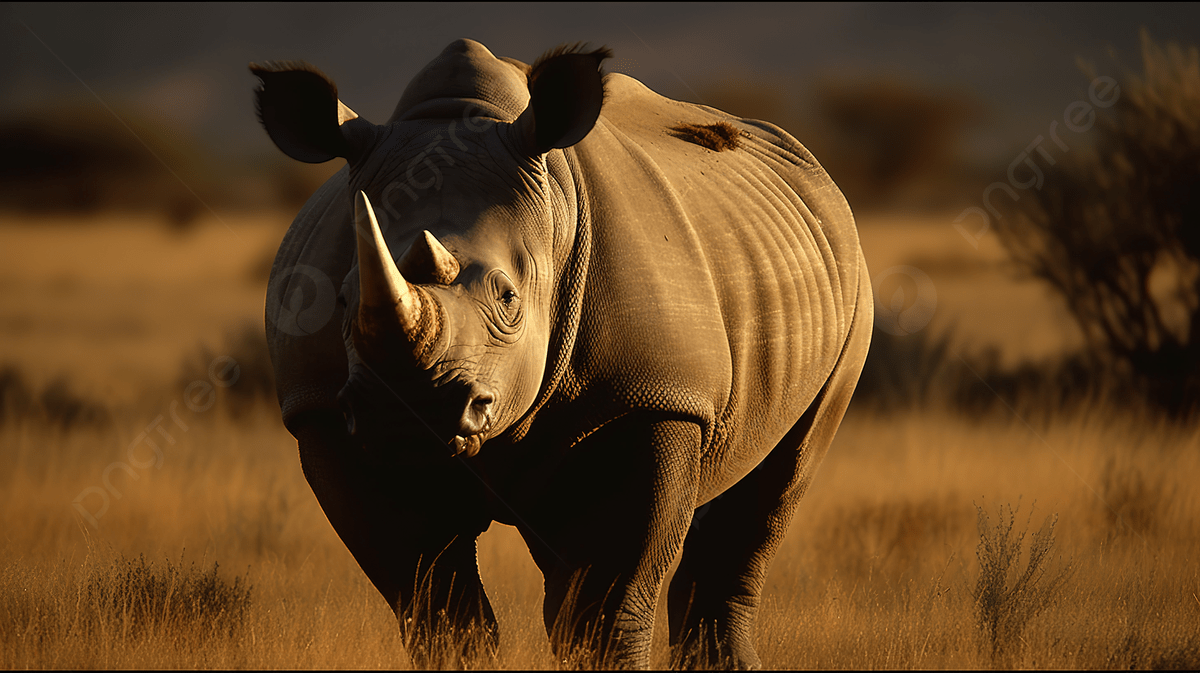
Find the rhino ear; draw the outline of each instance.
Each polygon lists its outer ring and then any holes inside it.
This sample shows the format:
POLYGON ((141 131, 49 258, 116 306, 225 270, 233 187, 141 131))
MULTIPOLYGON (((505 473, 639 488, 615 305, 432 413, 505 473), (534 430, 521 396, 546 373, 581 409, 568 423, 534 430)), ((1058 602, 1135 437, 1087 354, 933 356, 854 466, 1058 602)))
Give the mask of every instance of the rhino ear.
POLYGON ((260 121, 275 144, 288 156, 307 163, 321 163, 337 157, 353 160, 369 142, 372 134, 367 132, 371 126, 338 99, 336 85, 315 67, 303 62, 278 62, 250 63, 250 71, 262 81, 256 92, 256 108, 260 121))
POLYGON ((528 76, 530 104, 515 123, 532 154, 540 155, 554 148, 566 148, 578 143, 590 132, 599 116, 604 96, 601 63, 613 54, 605 47, 585 53, 580 45, 558 47, 546 53, 534 63, 528 76))

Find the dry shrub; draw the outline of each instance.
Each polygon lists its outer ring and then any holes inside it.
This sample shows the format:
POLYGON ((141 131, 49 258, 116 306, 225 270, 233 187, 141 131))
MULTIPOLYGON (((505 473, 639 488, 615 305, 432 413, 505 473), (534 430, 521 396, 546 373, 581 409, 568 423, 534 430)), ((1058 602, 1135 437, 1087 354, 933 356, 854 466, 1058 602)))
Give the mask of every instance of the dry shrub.
POLYGON ((1021 567, 1021 553, 1025 532, 1013 533, 1016 511, 1010 505, 1006 519, 1002 509, 998 509, 998 520, 994 527, 984 508, 977 505, 980 542, 977 550, 980 572, 973 595, 979 629, 988 644, 993 661, 1013 660, 1020 654, 1024 642, 1021 636, 1031 620, 1053 601, 1070 575, 1071 569, 1069 564, 1047 578, 1054 542, 1053 530, 1058 518, 1055 514, 1046 518, 1040 529, 1033 534, 1028 549, 1026 563, 1021 567))
POLYGON ((964 172, 957 146, 962 132, 982 118, 982 107, 974 98, 960 91, 927 89, 919 85, 888 80, 850 82, 828 80, 817 87, 814 96, 820 112, 829 127, 825 134, 811 138, 812 145, 828 150, 818 154, 855 208, 904 203, 907 190, 936 204, 964 172))
POLYGON ((928 329, 900 337, 875 328, 872 338, 871 350, 855 390, 854 406, 870 406, 873 411, 893 414, 933 407, 952 409, 970 418, 993 417, 1008 420, 1014 411, 1028 422, 1047 428, 1059 417, 1115 400, 1125 401, 1112 393, 1110 382, 1104 373, 1090 366, 1090 361, 1078 354, 1068 354, 1047 362, 1024 362, 1013 365, 1003 364, 997 348, 972 349, 958 354, 953 344, 960 341, 950 329, 937 335, 928 329))
POLYGON ((854 399, 856 405, 867 404, 880 411, 889 412, 909 410, 922 407, 933 401, 935 392, 946 388, 953 369, 960 363, 950 356, 952 333, 948 331, 934 337, 930 329, 902 336, 893 335, 877 328, 873 332, 870 351, 856 387, 854 399))
POLYGON ((1200 637, 1194 633, 1183 635, 1178 641, 1151 635, 1141 625, 1131 620, 1129 632, 1119 646, 1112 651, 1104 667, 1108 669, 1119 670, 1200 670, 1200 637))
POLYGON ((1161 642, 1147 636, 1141 628, 1134 628, 1111 657, 1105 668, 1125 670, 1200 670, 1200 638, 1195 635, 1186 636, 1187 640, 1183 643, 1161 642))
POLYGON ((222 195, 201 145, 184 130, 162 118, 148 117, 142 110, 120 105, 118 116, 91 103, 82 105, 57 105, 0 121, 0 154, 7 159, 0 168, 0 206, 26 212, 85 212, 103 209, 162 212, 168 225, 186 230, 205 209, 204 203, 222 195))
POLYGON ((244 577, 235 577, 231 583, 220 577, 217 562, 207 571, 197 569, 194 562, 185 568, 182 555, 178 564, 149 565, 142 554, 137 562, 121 557, 107 566, 94 570, 86 583, 86 621, 89 627, 135 639, 147 634, 177 631, 190 632, 202 639, 220 634, 233 636, 243 628, 251 605, 252 588, 244 577))
POLYGON ((119 555, 103 560, 107 554, 89 553, 80 565, 65 559, 38 567, 8 563, 0 573, 0 668, 25 667, 32 661, 49 668, 156 666, 155 662, 196 655, 202 662, 220 638, 225 646, 242 638, 254 615, 253 590, 245 576, 228 580, 219 574, 216 563, 207 571, 197 568, 195 563, 185 566, 181 555, 179 563, 149 564, 142 555, 136 562, 119 555))

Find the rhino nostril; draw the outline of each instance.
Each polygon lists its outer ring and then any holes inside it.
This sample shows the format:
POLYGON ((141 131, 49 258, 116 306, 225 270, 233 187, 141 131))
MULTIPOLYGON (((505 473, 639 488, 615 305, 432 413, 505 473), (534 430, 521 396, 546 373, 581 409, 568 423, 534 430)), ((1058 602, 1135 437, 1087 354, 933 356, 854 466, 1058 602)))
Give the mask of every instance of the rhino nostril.
POLYGON ((496 395, 491 389, 480 384, 473 384, 460 423, 461 429, 466 434, 476 434, 485 430, 490 420, 490 410, 495 400, 496 395))

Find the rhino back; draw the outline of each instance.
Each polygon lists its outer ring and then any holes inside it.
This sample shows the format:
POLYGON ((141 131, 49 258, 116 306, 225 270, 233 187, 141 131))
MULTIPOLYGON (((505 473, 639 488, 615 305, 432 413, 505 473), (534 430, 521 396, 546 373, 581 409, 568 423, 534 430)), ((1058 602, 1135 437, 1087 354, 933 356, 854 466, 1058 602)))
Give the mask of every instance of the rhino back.
POLYGON ((852 215, 841 193, 810 153, 791 137, 771 124, 739 119, 714 109, 665 99, 627 76, 609 75, 604 110, 595 130, 575 148, 591 206, 594 241, 576 361, 578 384, 609 400, 615 414, 628 407, 659 409, 696 418, 704 429, 705 491, 719 492, 754 467, 804 413, 832 371, 847 335, 857 293, 860 253, 852 215), (735 146, 718 151, 676 130, 720 123, 736 128, 735 146))

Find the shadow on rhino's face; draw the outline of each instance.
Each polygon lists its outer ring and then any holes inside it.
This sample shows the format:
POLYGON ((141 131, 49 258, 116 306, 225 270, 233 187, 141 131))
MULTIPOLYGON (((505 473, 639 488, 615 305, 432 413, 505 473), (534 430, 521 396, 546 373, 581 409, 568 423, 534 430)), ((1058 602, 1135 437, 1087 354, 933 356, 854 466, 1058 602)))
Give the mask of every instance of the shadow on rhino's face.
MULTIPOLYGON (((453 240, 454 254, 426 229, 400 258, 393 260, 365 193, 357 194, 358 265, 342 288, 346 307, 344 332, 349 362, 349 377, 338 398, 351 436, 373 453, 398 452, 408 457, 476 455, 485 441, 501 433, 529 408, 540 384, 545 358, 544 330, 527 328, 525 295, 534 285, 536 264, 527 259, 503 268, 463 236, 453 240)), ((492 246, 507 251, 500 259, 513 258, 505 246, 492 246)))
POLYGON ((360 363, 352 371, 338 398, 350 436, 370 453, 379 456, 392 453, 412 458, 452 457, 461 454, 474 456, 493 428, 493 406, 495 394, 489 385, 466 379, 460 372, 446 371, 439 377, 435 372, 442 368, 413 371, 407 376, 384 375, 360 363))
POLYGON ((509 321, 499 320, 509 333, 497 330, 497 312, 459 285, 452 288, 413 287, 424 308, 437 316, 421 322, 437 334, 414 348, 413 340, 395 332, 376 329, 373 334, 358 318, 352 318, 347 346, 352 362, 347 382, 338 396, 351 436, 367 445, 390 446, 412 454, 475 455, 495 430, 503 407, 500 392, 502 384, 515 378, 500 371, 513 353, 508 352, 522 334, 518 293, 501 285, 500 290, 491 289, 487 294, 497 294, 497 305, 509 321), (508 337, 510 344, 495 336, 508 337))

